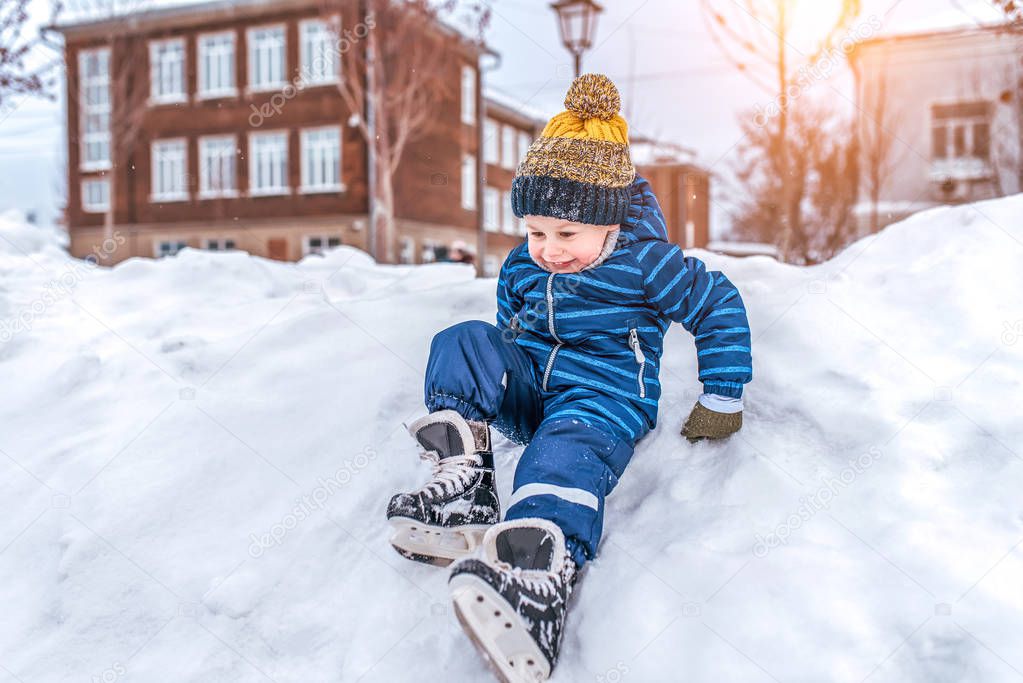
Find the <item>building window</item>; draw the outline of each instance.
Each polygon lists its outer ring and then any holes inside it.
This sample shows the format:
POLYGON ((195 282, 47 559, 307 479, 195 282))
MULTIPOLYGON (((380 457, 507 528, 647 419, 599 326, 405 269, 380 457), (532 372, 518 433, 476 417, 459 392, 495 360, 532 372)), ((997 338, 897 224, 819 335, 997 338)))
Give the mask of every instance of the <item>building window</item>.
POLYGON ((470 154, 463 155, 461 170, 461 204, 464 209, 469 210, 474 210, 477 208, 476 203, 476 186, 477 182, 476 157, 470 154))
POLYGON ((510 234, 515 234, 518 229, 517 218, 514 213, 512 205, 511 196, 510 192, 503 193, 502 208, 503 217, 502 222, 502 226, 503 232, 510 234))
POLYGON ((518 132, 517 136, 518 138, 518 144, 517 163, 521 163, 522 159, 524 159, 531 143, 531 135, 525 132, 518 132))
POLYGON ((937 178, 967 179, 984 177, 990 173, 990 129, 991 107, 989 102, 981 101, 935 104, 931 106, 931 133, 932 175, 937 178))
POLYGON ((499 161, 499 136, 500 124, 493 119, 487 118, 484 124, 484 138, 483 142, 484 160, 485 164, 497 164, 499 161))
POLYGON ((151 147, 152 166, 151 189, 151 201, 176 201, 188 199, 187 176, 187 143, 185 139, 155 140, 151 147))
POLYGON ((202 35, 198 38, 198 93, 200 97, 213 97, 230 96, 236 94, 235 73, 235 32, 222 32, 202 35))
POLYGON ((162 257, 175 255, 181 250, 188 246, 185 241, 175 240, 171 240, 169 241, 158 241, 155 245, 154 253, 156 257, 162 257))
POLYGON ((303 255, 318 254, 322 254, 325 250, 340 246, 342 242, 341 238, 337 236, 313 235, 306 235, 303 240, 303 255))
POLYGON ((185 67, 185 49, 184 38, 153 41, 149 42, 150 71, 150 102, 155 103, 165 103, 182 102, 187 100, 184 75, 185 67))
POLYGON ((506 168, 514 170, 516 166, 517 153, 516 152, 516 130, 510 126, 506 125, 502 127, 502 149, 501 153, 502 159, 502 165, 506 168))
POLYGON ((415 238, 408 236, 403 236, 400 240, 400 247, 399 262, 402 264, 410 264, 414 263, 415 251, 415 238))
POLYGON ((222 238, 220 239, 203 239, 203 249, 210 251, 223 251, 236 249, 236 245, 233 239, 222 238))
POLYGON ((328 127, 326 128, 308 129, 301 131, 302 176, 301 180, 303 192, 320 192, 339 191, 343 189, 340 172, 340 140, 341 132, 339 127, 328 127))
POLYGON ((233 136, 201 137, 199 141, 200 181, 199 193, 201 197, 218 197, 233 196, 237 195, 236 174, 236 142, 233 136))
POLYGON ((337 37, 340 33, 338 23, 339 19, 335 18, 333 26, 325 20, 309 20, 301 22, 300 29, 301 76, 304 82, 311 84, 337 82, 340 71, 340 52, 336 49, 337 37))
POLYGON ((472 67, 463 64, 461 72, 461 121, 466 124, 475 124, 476 120, 476 70, 472 67))
POLYGON ((111 139, 110 126, 110 51, 108 47, 81 51, 78 58, 79 78, 80 152, 81 171, 110 169, 110 143, 111 139))
POLYGON ((249 139, 249 186, 251 195, 266 195, 285 194, 289 193, 288 176, 288 132, 268 132, 266 133, 251 133, 249 139))
POLYGON ((247 31, 248 53, 248 82, 250 90, 266 90, 284 87, 285 59, 285 27, 280 25, 252 28, 247 31))
POLYGON ((483 215, 484 228, 488 231, 497 232, 499 228, 500 212, 500 193, 497 189, 490 187, 485 187, 483 199, 484 201, 484 217, 483 215))
POLYGON ((81 184, 81 198, 82 210, 86 212, 102 213, 108 211, 110 207, 109 196, 109 181, 105 178, 101 179, 91 179, 83 180, 81 184))

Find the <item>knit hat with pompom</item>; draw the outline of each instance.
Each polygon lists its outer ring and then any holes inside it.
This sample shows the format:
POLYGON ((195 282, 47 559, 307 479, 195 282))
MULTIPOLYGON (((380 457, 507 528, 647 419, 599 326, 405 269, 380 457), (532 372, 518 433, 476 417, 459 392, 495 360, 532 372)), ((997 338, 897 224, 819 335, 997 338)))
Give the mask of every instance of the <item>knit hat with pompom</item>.
POLYGON ((618 225, 625 219, 630 200, 630 187, 636 174, 629 152, 627 123, 619 113, 621 102, 618 90, 609 78, 601 74, 584 74, 573 81, 564 100, 566 110, 550 119, 540 136, 532 144, 517 169, 510 194, 515 216, 538 215, 597 225, 618 225))

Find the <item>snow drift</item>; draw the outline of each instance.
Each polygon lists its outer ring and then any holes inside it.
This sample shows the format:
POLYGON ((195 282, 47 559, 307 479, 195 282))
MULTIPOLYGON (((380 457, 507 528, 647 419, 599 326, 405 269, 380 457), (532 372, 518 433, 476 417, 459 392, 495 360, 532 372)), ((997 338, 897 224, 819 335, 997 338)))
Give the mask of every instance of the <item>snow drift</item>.
MULTIPOLYGON (((0 681, 306 681, 486 680, 489 674, 452 618, 444 570, 407 562, 388 546, 384 510, 391 493, 421 484, 427 472, 402 424, 423 413, 422 380, 431 334, 463 319, 495 319, 494 280, 477 280, 465 265, 381 266, 347 246, 292 264, 189 249, 167 260, 132 259, 111 268, 67 257, 60 234, 28 226, 12 213, 0 217, 0 584, 0 681)), ((609 499, 601 556, 588 566, 570 614, 557 681, 1010 681, 1023 673, 1023 428, 1018 407, 1023 391, 1023 195, 974 205, 927 211, 859 241, 825 265, 799 269, 762 257, 732 259, 694 250, 713 269, 724 270, 743 294, 752 325, 754 364, 742 432, 722 443, 687 444, 677 432, 699 391, 692 338, 678 325, 667 335, 659 428, 641 441, 624 478, 609 499)), ((507 498, 519 447, 497 438, 498 486, 507 498)))

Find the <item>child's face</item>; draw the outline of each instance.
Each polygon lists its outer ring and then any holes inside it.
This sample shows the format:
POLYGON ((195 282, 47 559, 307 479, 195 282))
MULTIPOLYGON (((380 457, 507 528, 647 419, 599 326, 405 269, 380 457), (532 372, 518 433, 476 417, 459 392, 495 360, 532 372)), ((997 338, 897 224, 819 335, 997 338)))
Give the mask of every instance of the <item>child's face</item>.
POLYGON ((608 233, 619 225, 595 225, 573 222, 562 219, 543 216, 526 215, 525 219, 529 229, 528 240, 528 247, 530 255, 534 260, 552 272, 561 273, 578 272, 595 261, 602 251, 608 233))

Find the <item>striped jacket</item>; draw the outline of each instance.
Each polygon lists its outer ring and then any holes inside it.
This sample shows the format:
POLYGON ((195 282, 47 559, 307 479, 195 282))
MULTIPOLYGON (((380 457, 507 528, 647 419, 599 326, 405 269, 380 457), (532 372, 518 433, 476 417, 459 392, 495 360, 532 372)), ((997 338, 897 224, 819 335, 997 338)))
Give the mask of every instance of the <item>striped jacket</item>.
POLYGON ((700 380, 705 392, 740 398, 744 384, 752 379, 750 331, 744 305, 737 288, 720 272, 706 270, 702 260, 685 256, 679 246, 668 242, 664 216, 648 182, 637 174, 632 189, 627 219, 621 224, 614 250, 599 264, 577 273, 551 273, 531 259, 526 241, 511 250, 500 271, 497 293, 497 324, 506 340, 523 348, 533 360, 544 401, 545 420, 555 416, 576 417, 636 440, 655 427, 661 387, 658 378, 664 335, 673 320, 695 335, 700 380))

